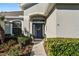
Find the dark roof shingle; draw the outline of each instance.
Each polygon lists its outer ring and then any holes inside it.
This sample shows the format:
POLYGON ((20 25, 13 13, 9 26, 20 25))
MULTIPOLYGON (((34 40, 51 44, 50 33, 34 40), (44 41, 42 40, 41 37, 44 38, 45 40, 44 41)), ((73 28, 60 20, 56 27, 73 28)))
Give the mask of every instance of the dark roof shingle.
POLYGON ((10 12, 0 12, 0 16, 18 16, 23 15, 23 11, 14 11, 10 12))

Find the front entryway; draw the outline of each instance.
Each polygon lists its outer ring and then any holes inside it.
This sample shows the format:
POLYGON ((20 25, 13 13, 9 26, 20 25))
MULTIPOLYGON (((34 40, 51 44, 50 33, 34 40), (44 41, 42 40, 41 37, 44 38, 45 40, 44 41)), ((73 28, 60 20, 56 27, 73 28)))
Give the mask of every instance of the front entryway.
POLYGON ((38 39, 43 38, 44 30, 44 24, 42 23, 33 23, 32 26, 32 31, 35 39, 36 38, 40 38, 38 39))
POLYGON ((29 28, 31 29, 32 27, 32 33, 35 39, 33 40, 42 40, 44 37, 45 33, 45 29, 46 17, 44 15, 38 14, 34 14, 30 16, 30 26, 33 26, 29 28), (32 23, 31 24, 31 22, 32 22, 32 23))

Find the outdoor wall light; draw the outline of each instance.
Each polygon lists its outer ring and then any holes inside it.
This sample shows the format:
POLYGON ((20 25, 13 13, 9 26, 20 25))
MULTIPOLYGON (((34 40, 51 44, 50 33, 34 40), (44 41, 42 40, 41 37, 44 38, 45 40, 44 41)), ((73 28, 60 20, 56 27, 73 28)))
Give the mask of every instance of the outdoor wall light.
POLYGON ((57 26, 60 26, 60 24, 57 24, 57 26))

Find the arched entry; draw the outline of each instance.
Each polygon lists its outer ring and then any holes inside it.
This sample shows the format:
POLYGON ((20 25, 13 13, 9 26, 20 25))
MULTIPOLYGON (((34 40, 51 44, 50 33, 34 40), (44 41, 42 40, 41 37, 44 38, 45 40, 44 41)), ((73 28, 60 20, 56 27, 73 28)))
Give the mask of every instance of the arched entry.
POLYGON ((30 16, 31 19, 29 20, 32 21, 32 33, 35 39, 36 38, 44 38, 45 30, 45 16, 37 14, 35 15, 30 16))

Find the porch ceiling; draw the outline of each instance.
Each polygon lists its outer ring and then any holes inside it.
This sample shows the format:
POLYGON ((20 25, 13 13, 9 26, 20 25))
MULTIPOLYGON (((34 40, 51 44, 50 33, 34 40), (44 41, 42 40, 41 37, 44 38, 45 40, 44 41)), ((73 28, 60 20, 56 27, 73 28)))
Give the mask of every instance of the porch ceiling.
POLYGON ((55 7, 56 4, 54 3, 49 3, 49 6, 48 4, 47 8, 45 12, 45 16, 48 17, 49 15, 50 14, 54 11, 55 7), (51 13, 51 11, 52 11, 52 12, 51 13))

